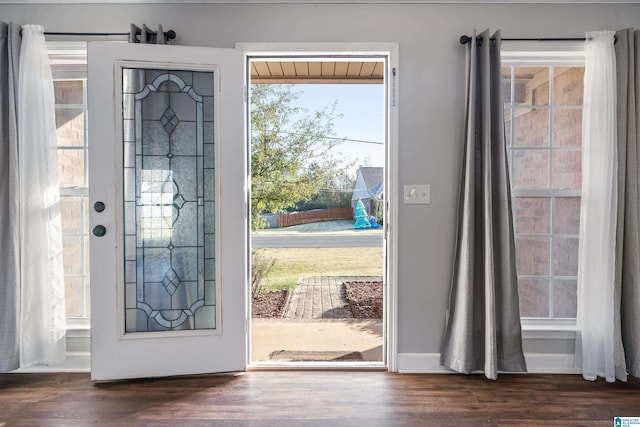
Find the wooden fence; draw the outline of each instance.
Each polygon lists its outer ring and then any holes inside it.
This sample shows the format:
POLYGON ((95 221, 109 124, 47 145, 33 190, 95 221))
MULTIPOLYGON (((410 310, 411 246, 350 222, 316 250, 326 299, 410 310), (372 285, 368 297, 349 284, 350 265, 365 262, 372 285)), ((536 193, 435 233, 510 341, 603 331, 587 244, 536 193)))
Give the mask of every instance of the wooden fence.
POLYGON ((346 219, 353 219, 353 212, 352 208, 331 208, 327 209, 321 209, 280 215, 277 219, 278 227, 284 227, 308 223, 326 221, 346 219))

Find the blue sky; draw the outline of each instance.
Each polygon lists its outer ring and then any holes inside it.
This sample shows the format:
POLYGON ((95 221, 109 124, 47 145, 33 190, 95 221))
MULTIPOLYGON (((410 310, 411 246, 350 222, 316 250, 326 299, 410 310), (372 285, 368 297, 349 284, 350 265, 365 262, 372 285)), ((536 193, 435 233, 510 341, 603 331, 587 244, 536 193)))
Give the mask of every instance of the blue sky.
MULTIPOLYGON (((384 85, 380 84, 296 84, 295 90, 302 92, 295 104, 312 112, 330 106, 332 102, 337 101, 337 112, 344 117, 335 123, 335 137, 369 141, 380 143, 384 142, 384 85)), ((384 145, 345 141, 333 149, 347 161, 357 160, 356 167, 366 162, 371 166, 384 166, 384 145)))

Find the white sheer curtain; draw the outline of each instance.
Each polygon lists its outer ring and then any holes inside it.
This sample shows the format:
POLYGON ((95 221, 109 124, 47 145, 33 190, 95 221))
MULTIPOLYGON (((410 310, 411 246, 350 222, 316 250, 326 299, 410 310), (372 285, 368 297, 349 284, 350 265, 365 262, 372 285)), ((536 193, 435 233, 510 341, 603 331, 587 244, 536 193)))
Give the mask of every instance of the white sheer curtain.
POLYGON ((17 100, 18 108, 19 161, 20 173, 20 222, 21 270, 20 363, 21 367, 39 364, 51 364, 61 361, 65 354, 65 316, 60 203, 56 142, 55 107, 52 76, 42 26, 24 25, 22 29, 23 40, 20 55, 20 68, 17 100))
POLYGON ((616 136, 616 74, 613 31, 588 32, 585 47, 584 105, 583 116, 582 192, 580 230, 578 281, 578 302, 576 348, 576 365, 582 368, 584 378, 592 381, 602 376, 611 383, 617 378, 626 379, 624 371, 624 358, 619 333, 615 334, 616 324, 619 328, 619 312, 615 311, 614 295, 616 223, 617 215, 617 159, 616 136))

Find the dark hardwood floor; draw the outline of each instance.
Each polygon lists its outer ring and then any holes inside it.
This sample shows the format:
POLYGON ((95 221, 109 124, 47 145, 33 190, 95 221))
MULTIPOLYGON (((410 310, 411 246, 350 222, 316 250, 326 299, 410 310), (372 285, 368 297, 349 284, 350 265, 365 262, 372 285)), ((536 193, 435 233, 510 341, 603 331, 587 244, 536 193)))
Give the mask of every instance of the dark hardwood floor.
POLYGON ((497 381, 486 380, 483 376, 439 375, 404 375, 379 372, 299 371, 253 372, 236 375, 205 376, 92 384, 88 374, 0 374, 0 426, 86 426, 90 425, 163 426, 201 426, 208 425, 241 426, 416 426, 542 425, 549 426, 599 425, 612 426, 614 416, 640 416, 640 380, 632 379, 627 383, 588 382, 576 375, 501 375, 497 381))

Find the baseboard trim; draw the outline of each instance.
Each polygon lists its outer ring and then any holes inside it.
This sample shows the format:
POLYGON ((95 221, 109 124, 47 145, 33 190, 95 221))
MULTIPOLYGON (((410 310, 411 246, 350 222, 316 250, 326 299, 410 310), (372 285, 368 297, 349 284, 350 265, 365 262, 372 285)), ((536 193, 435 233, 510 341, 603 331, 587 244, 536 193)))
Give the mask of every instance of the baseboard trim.
MULTIPOLYGON (((581 372, 574 367, 574 354, 568 354, 530 353, 526 353, 525 357, 528 369, 528 373, 551 374, 578 374, 581 372)), ((440 353, 398 353, 398 370, 400 373, 411 374, 426 373, 433 374, 441 374, 456 373, 453 371, 440 365, 440 353)))
MULTIPOLYGON (((579 370, 574 367, 574 354, 559 354, 527 353, 525 356, 528 368, 528 373, 537 374, 580 374, 579 370)), ((456 372, 440 365, 440 353, 399 353, 398 358, 398 372, 404 374, 451 374, 456 372)), ((12 372, 16 373, 39 372, 90 372, 90 352, 68 352, 66 361, 61 364, 54 366, 40 366, 20 369, 12 372)))
POLYGON ((58 364, 46 366, 40 365, 21 368, 10 372, 12 373, 69 373, 73 372, 78 373, 86 373, 90 372, 90 352, 78 352, 67 352, 65 360, 58 364))

